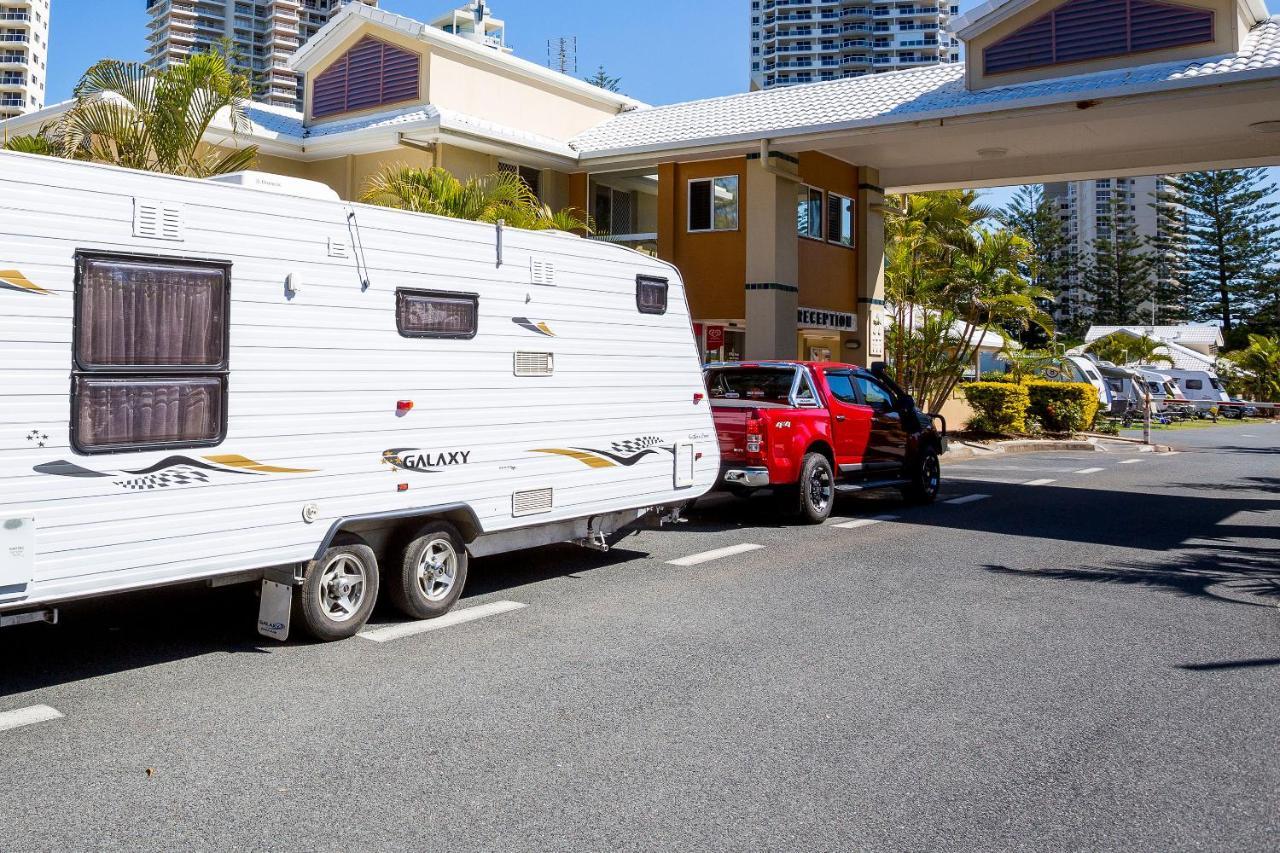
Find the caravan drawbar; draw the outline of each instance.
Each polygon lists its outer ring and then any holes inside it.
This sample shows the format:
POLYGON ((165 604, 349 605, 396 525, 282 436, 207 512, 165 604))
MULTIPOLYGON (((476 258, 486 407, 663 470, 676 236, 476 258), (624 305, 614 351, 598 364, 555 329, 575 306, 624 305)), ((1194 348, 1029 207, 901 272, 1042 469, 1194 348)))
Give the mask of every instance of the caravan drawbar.
POLYGON ((453 607, 466 583, 468 559, 568 540, 602 548, 632 525, 667 516, 711 488, 719 472, 719 453, 683 287, 674 267, 638 252, 561 233, 531 232, 343 202, 330 192, 298 192, 282 181, 235 186, 20 154, 0 152, 0 625, 52 618, 59 602, 174 583, 262 580, 261 633, 283 639, 293 624, 322 641, 350 636, 363 626, 381 593, 411 618, 437 617, 453 607))

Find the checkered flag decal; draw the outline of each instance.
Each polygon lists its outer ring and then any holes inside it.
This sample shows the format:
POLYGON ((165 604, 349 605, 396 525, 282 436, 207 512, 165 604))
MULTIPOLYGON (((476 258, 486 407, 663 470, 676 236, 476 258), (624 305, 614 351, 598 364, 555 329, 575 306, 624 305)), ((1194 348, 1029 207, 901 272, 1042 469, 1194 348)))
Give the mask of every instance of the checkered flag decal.
POLYGON ((178 466, 170 470, 122 481, 115 481, 116 485, 129 490, 150 490, 189 485, 197 483, 206 483, 210 480, 208 473, 198 469, 186 466, 178 466))
POLYGON ((654 436, 648 436, 612 443, 612 449, 617 453, 630 455, 641 451, 661 443, 661 439, 654 436))

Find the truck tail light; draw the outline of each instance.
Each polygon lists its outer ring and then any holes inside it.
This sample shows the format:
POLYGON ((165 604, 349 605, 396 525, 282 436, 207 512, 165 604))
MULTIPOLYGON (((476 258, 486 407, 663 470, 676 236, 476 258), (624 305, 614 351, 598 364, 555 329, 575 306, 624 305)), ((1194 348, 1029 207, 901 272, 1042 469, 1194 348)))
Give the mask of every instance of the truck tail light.
POLYGON ((763 448, 763 422, 758 409, 752 409, 748 414, 746 425, 745 452, 750 455, 761 455, 763 448))

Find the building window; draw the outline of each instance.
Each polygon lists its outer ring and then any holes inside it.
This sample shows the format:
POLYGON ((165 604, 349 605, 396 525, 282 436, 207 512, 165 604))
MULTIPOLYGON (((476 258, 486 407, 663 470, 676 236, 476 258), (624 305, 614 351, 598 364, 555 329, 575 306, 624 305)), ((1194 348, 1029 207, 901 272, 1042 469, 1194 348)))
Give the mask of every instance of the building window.
POLYGON ((854 235, 855 215, 853 199, 834 193, 827 193, 827 240, 832 243, 850 247, 854 246, 855 239, 854 235))
POLYGON ((615 189, 602 185, 595 185, 592 212, 597 235, 629 235, 637 232, 637 199, 634 193, 615 189))
POLYGON ((470 339, 476 335, 478 326, 478 296, 473 294, 397 289, 397 325, 399 333, 404 337, 417 338, 470 339))
POLYGON ((800 236, 819 240, 823 239, 823 194, 822 190, 802 184, 797 187, 797 232, 800 236))
POLYGON ((532 193, 541 200, 540 183, 541 171, 535 168, 499 162, 497 171, 517 174, 532 193))
POLYGON ((637 276, 636 304, 640 313, 645 314, 661 315, 667 313, 669 280, 647 276, 637 276))
POLYGON ((312 115, 318 117, 373 108, 382 105, 417 99, 419 95, 420 58, 416 53, 401 49, 373 37, 365 37, 315 78, 312 87, 312 115))
POLYGON ((690 180, 689 187, 688 231, 693 232, 737 230, 739 222, 739 179, 736 175, 712 178, 690 180))
POLYGON ((221 443, 225 432, 227 390, 230 264, 77 253, 76 276, 71 438, 73 447, 82 454, 210 446, 221 443))

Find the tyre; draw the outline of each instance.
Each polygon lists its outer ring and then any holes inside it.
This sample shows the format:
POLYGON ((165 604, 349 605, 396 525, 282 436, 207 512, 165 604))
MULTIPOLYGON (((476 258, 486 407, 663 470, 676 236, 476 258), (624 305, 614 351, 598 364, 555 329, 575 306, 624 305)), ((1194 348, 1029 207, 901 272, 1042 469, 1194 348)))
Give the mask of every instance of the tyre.
POLYGON ((834 476, 830 461, 823 454, 810 452, 803 457, 799 482, 788 492, 788 496, 793 502, 793 510, 803 523, 819 524, 825 521, 832 513, 834 502, 834 476))
POLYGON ((468 565, 468 555, 460 533, 448 522, 434 522, 425 526, 405 548, 399 571, 387 579, 388 593, 393 606, 407 616, 417 619, 427 619, 439 617, 450 611, 458 600, 466 584, 468 565))
POLYGON ((295 595, 293 603, 293 620, 313 639, 324 642, 344 639, 355 635, 367 622, 375 605, 379 588, 379 575, 376 557, 371 548, 362 544, 345 544, 327 549, 322 556, 308 567, 302 586, 295 595))
POLYGON ((941 479, 939 458, 935 448, 929 447, 921 450, 916 459, 909 476, 910 483, 903 490, 904 497, 910 502, 920 504, 932 503, 938 495, 941 479))

